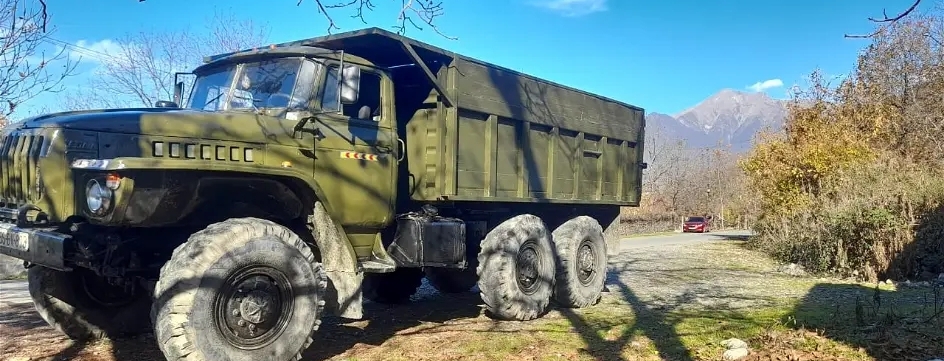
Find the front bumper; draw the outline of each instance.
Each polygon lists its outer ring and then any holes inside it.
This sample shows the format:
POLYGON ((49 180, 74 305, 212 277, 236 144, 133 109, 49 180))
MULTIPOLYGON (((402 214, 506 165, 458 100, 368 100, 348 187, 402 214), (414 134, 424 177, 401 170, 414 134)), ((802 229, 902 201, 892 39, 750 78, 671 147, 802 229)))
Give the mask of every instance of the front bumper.
POLYGON ((46 229, 32 228, 21 228, 9 223, 0 223, 0 253, 35 264, 63 271, 72 270, 65 265, 65 248, 70 236, 46 229))

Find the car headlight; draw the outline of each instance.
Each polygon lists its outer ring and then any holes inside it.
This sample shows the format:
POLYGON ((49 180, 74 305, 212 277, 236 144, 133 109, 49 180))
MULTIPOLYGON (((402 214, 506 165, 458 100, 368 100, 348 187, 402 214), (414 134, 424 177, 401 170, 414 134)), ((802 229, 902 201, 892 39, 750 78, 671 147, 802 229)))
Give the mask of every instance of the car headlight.
POLYGON ((108 211, 112 203, 113 193, 111 189, 102 186, 97 180, 93 179, 88 182, 86 189, 86 200, 89 211, 96 215, 102 215, 108 211))

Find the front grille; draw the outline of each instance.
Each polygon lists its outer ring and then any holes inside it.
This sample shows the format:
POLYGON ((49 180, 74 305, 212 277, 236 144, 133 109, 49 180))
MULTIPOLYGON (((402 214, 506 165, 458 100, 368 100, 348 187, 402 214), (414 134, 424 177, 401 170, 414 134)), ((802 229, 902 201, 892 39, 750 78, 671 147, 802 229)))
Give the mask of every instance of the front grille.
POLYGON ((19 131, 0 136, 0 207, 15 208, 25 204, 35 203, 41 199, 40 177, 38 164, 42 150, 46 146, 46 137, 42 135, 36 135, 29 133, 19 131))

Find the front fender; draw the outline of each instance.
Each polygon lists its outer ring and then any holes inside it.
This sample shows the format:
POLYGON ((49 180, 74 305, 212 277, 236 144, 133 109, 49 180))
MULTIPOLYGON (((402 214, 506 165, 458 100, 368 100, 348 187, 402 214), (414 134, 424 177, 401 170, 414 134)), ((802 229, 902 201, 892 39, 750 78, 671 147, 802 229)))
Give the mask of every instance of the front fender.
MULTIPOLYGON (((116 158, 106 160, 76 160, 72 165, 73 169, 87 172, 108 173, 113 172, 118 174, 140 172, 180 172, 180 174, 197 174, 203 172, 209 172, 235 176, 246 174, 256 177, 265 176, 290 180, 305 185, 312 196, 311 202, 313 211, 307 220, 312 227, 312 235, 321 255, 322 261, 329 279, 329 301, 340 317, 358 319, 363 316, 362 309, 361 283, 363 279, 363 274, 358 265, 358 260, 350 241, 343 229, 331 216, 332 212, 328 205, 320 201, 324 194, 321 188, 313 178, 303 176, 302 172, 294 168, 256 165, 221 164, 217 162, 196 160, 116 158)), ((116 204, 116 210, 123 206, 116 204)), ((124 191, 134 193, 134 189, 124 191)), ((128 187, 134 187, 134 181, 128 187)), ((305 197, 300 197, 303 202, 305 197)))

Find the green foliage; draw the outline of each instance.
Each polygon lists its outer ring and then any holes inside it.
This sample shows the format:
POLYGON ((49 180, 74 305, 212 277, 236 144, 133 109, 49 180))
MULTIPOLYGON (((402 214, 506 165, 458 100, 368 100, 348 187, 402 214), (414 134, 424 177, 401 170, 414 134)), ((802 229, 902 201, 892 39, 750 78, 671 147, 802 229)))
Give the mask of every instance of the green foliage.
POLYGON ((874 43, 861 55, 857 70, 838 86, 832 86, 816 71, 807 90, 796 92, 782 136, 765 135, 739 165, 748 176, 750 187, 760 196, 761 214, 756 225, 757 237, 753 244, 785 261, 798 263, 815 272, 829 272, 875 280, 881 277, 917 277, 944 272, 943 255, 944 218, 941 213, 944 196, 944 129, 940 127, 944 106, 940 93, 944 85, 944 50, 928 39, 935 37, 934 28, 944 33, 941 18, 921 18, 897 24, 876 38, 874 43))
POLYGON ((938 209, 944 204, 944 174, 934 169, 909 168, 894 162, 875 162, 840 173, 836 176, 843 179, 826 192, 810 197, 811 201, 802 211, 787 213, 766 212, 756 226, 758 237, 753 241, 754 245, 767 251, 782 260, 804 265, 809 271, 862 277, 873 281, 883 277, 916 277, 925 272, 936 272, 940 270, 925 268, 920 261, 928 252, 916 252, 917 248, 927 250, 926 245, 940 244, 938 237, 944 233, 944 222, 938 209))

